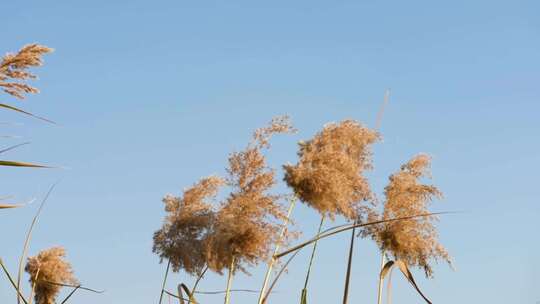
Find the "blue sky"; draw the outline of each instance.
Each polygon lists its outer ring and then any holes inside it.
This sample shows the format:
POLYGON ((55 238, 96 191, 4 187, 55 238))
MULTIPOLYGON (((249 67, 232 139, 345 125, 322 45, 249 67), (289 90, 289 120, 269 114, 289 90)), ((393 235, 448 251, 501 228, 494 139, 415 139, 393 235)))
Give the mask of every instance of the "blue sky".
MULTIPOLYGON (((61 179, 40 219, 32 240, 31 254, 54 245, 64 245, 78 277, 86 285, 107 290, 102 296, 80 292, 72 299, 79 303, 157 303, 164 267, 151 252, 152 233, 159 228, 163 215, 161 197, 168 193, 177 194, 200 177, 214 173, 223 174, 228 153, 243 148, 253 130, 279 114, 289 114, 300 131, 297 135, 276 138, 269 160, 274 167, 296 159, 296 141, 311 137, 326 122, 352 118, 373 127, 386 88, 392 88, 391 100, 385 112, 381 130, 385 140, 374 148, 374 170, 368 174, 374 190, 381 193, 389 175, 418 151, 433 155, 433 181, 445 194, 445 199, 434 203, 433 210, 459 210, 465 213, 443 216, 439 225, 441 240, 455 258, 455 271, 442 264, 435 267, 435 278, 427 281, 419 270, 414 272, 420 286, 435 303, 536 303, 540 297, 538 176, 540 165, 539 149, 540 5, 535 1, 276 1, 257 3, 252 1, 93 1, 11 1, 2 4, 1 53, 15 50, 27 43, 38 42, 57 49, 37 72, 42 93, 16 104, 60 123, 56 127, 3 112, 0 120, 23 123, 16 126, 2 126, 2 133, 24 137, 18 140, 4 139, 3 147, 26 140, 33 143, 9 154, 9 158, 63 166, 67 169, 45 170, 1 169, 2 196, 11 194, 22 200, 43 195, 51 184, 61 179)), ((321 242, 309 289, 309 303, 334 303, 341 300, 349 234, 321 242)), ((375 245, 367 240, 359 240, 356 246, 350 302, 375 302, 379 257, 375 245)), ((0 213, 2 247, 0 255, 14 272, 25 232, 38 205, 0 213)), ((295 260, 273 297, 275 303, 297 303, 309 254, 305 250, 295 260)), ((319 218, 314 211, 300 204, 293 215, 305 238, 314 235, 319 218)), ((419 299, 402 277, 394 276, 393 302, 420 303, 419 299)), ((252 275, 235 277, 235 287, 258 289, 264 270, 263 266, 252 269, 252 275)), ((205 290, 223 290, 226 278, 210 274, 200 287, 205 290)), ((16 295, 2 279, 0 286, 0 303, 14 303, 16 295)), ((233 304, 253 303, 257 297, 250 294, 233 294, 233 304)), ((171 277, 169 288, 192 279, 182 272, 171 277)), ((202 304, 223 301, 219 295, 200 297, 202 304)))

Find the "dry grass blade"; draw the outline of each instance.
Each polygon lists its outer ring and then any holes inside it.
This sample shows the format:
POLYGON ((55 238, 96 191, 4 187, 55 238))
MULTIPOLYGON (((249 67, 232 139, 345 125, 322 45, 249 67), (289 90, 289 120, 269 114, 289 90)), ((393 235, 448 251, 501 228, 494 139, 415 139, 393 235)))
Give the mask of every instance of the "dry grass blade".
POLYGON ((20 167, 40 168, 52 168, 49 166, 42 165, 36 164, 23 162, 13 161, 4 160, 0 160, 0 166, 20 167))
MULTIPOLYGON (((26 236, 21 255, 19 260, 19 264, 17 280, 17 288, 20 288, 21 278, 22 280, 23 266, 23 262, 27 255, 33 229, 42 210, 44 206, 50 195, 58 183, 54 183, 49 189, 46 195, 42 201, 32 221, 26 236)), ((17 302, 20 303, 19 297, 17 302)))
POLYGON ((55 122, 45 118, 38 116, 26 111, 16 107, 6 104, 0 103, 0 107, 3 108, 7 109, 30 116, 37 119, 53 124, 57 124, 55 122))
POLYGON ((20 204, 0 204, 0 209, 8 209, 21 207, 24 205, 20 204))
POLYGON ((383 280, 391 270, 394 265, 395 262, 393 261, 388 261, 383 267, 380 273, 380 279, 383 280))
POLYGON ((196 303, 196 302, 192 294, 187 286, 183 283, 182 283, 178 285, 178 290, 180 298, 180 300, 181 304, 184 300, 183 299, 183 293, 185 292, 187 296, 188 300, 188 303, 196 303))
POLYGON ((432 304, 432 303, 421 291, 417 285, 408 267, 403 261, 399 260, 395 262, 401 271, 405 276, 409 282, 416 290, 420 295, 428 304, 432 304))
POLYGON ((457 212, 438 212, 434 213, 429 213, 403 217, 383 220, 379 220, 361 224, 348 225, 342 228, 336 229, 331 229, 331 232, 325 233, 315 237, 305 242, 295 246, 274 256, 277 258, 280 258, 291 253, 311 244, 316 242, 321 239, 329 237, 336 234, 356 228, 361 227, 365 227, 384 223, 389 222, 407 220, 422 217, 427 217, 444 214, 451 214, 457 212))
POLYGON ((0 259, 0 266, 4 272, 8 279, 11 284, 16 291, 17 294, 20 299, 22 299, 25 304, 28 304, 28 301, 25 299, 20 290, 15 283, 12 277, 7 269, 4 264, 1 258, 0 259))
POLYGON ((184 304, 186 302, 190 303, 191 302, 190 300, 179 296, 167 290, 164 290, 164 293, 174 298, 179 299, 181 304, 184 304))

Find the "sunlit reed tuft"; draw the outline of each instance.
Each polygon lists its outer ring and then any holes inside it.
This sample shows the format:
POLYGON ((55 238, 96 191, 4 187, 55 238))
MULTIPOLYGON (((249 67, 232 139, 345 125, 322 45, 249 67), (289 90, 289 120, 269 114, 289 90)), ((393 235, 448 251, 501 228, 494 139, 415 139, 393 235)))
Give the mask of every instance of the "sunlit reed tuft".
MULTIPOLYGON (((410 266, 422 267, 427 277, 431 277, 433 273, 429 260, 443 260, 450 263, 450 257, 447 251, 438 241, 438 234, 434 224, 436 217, 421 217, 400 221, 394 221, 371 227, 368 232, 378 244, 382 251, 404 262, 410 266)), ((387 219, 404 217, 429 213, 428 207, 433 198, 439 198, 443 195, 436 186, 419 183, 420 178, 428 175, 430 163, 430 157, 422 154, 413 158, 401 167, 400 171, 391 175, 389 183, 385 188, 386 199, 382 218, 387 219)))
POLYGON ((327 124, 315 137, 308 141, 299 143, 300 149, 298 153, 300 159, 296 165, 285 165, 285 180, 299 198, 324 216, 328 216, 333 219, 337 215, 341 215, 348 219, 357 220, 368 212, 371 207, 367 204, 358 204, 362 201, 373 201, 373 196, 367 180, 362 174, 365 170, 371 169, 371 154, 370 145, 379 140, 378 133, 365 127, 354 120, 346 120, 339 123, 327 124))
POLYGON ((15 54, 7 54, 0 60, 0 87, 2 87, 3 91, 11 95, 20 99, 24 99, 26 94, 39 93, 38 89, 26 83, 27 80, 36 78, 35 75, 28 71, 29 68, 34 67, 41 66, 43 62, 42 60, 42 56, 47 53, 52 52, 52 49, 38 44, 30 44, 25 46, 15 54))
POLYGON ((178 197, 167 195, 163 200, 167 214, 164 222, 162 228, 154 233, 154 239, 153 252, 158 254, 162 260, 167 259, 171 264, 173 271, 177 272, 182 269, 191 274, 196 275, 201 273, 206 264, 206 259, 204 247, 204 240, 212 227, 215 216, 215 212, 212 207, 210 199, 214 198, 220 186, 224 185, 224 180, 215 176, 211 176, 200 180, 199 182, 184 191, 182 196, 178 197))
POLYGON ((286 217, 286 209, 279 203, 280 195, 270 194, 269 191, 275 183, 275 171, 267 166, 263 149, 270 149, 269 140, 273 134, 295 132, 287 116, 282 116, 273 119, 269 126, 255 131, 252 140, 243 151, 232 153, 229 157, 227 184, 233 189, 217 213, 214 228, 207 241, 208 266, 220 274, 226 267, 246 271, 246 266, 253 265, 271 258, 272 247, 278 240, 281 226, 280 222, 286 217))
POLYGON ((54 304, 56 297, 60 291, 61 287, 57 284, 78 284, 74 276, 70 263, 65 260, 65 250, 61 247, 53 247, 53 248, 41 251, 37 256, 28 258, 25 270, 30 276, 30 282, 32 286, 35 286, 35 304, 54 304))

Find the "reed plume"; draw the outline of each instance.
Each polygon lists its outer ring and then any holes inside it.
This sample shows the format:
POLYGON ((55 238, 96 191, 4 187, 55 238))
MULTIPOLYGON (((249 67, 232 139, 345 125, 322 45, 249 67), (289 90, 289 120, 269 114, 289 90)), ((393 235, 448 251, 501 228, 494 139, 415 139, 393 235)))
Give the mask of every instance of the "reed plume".
POLYGON ((0 60, 0 87, 2 87, 3 91, 19 99, 24 99, 26 94, 30 94, 39 93, 38 89, 26 83, 27 80, 36 78, 35 75, 28 71, 29 68, 41 66, 43 63, 42 56, 53 51, 52 49, 42 45, 36 44, 29 44, 20 49, 17 53, 13 54, 8 53, 0 60))
POLYGON ((272 245, 278 241, 281 226, 279 222, 284 220, 287 215, 285 208, 278 201, 282 196, 268 193, 275 183, 275 171, 267 166, 263 151, 270 148, 269 141, 272 135, 279 133, 290 133, 295 131, 287 116, 275 117, 268 126, 255 130, 252 140, 243 151, 233 153, 229 156, 227 172, 228 174, 227 183, 233 190, 222 204, 216 216, 213 230, 206 240, 206 246, 209 268, 214 271, 220 273, 226 268, 233 272, 237 270, 246 271, 246 266, 251 266, 270 259, 272 255, 272 245))
MULTIPOLYGON (((443 260, 451 264, 451 259, 447 251, 438 241, 438 234, 434 222, 438 220, 435 216, 429 217, 421 217, 400 221, 394 221, 375 226, 371 226, 365 231, 376 241, 382 252, 388 254, 397 260, 401 260, 409 266, 419 267, 423 269, 427 277, 432 277, 433 273, 430 260, 443 260)), ((399 171, 390 176, 389 183, 385 188, 386 199, 382 219, 389 219, 429 213, 428 207, 433 198, 439 198, 443 195, 436 186, 423 184, 418 180, 428 175, 431 160, 428 155, 421 154, 414 157, 401 167, 399 171)))
POLYGON ((30 276, 29 280, 31 284, 35 289, 35 294, 34 298, 36 304, 54 304, 56 297, 60 291, 61 287, 59 284, 78 284, 77 280, 75 279, 71 265, 64 259, 66 254, 64 248, 60 247, 54 247, 49 249, 41 251, 37 256, 28 258, 25 270, 30 276))
POLYGON ((165 196, 163 200, 167 214, 162 227, 154 233, 154 238, 153 252, 159 255, 161 260, 167 259, 171 264, 173 271, 178 272, 181 268, 193 275, 199 275, 203 270, 206 264, 206 258, 204 246, 204 240, 207 234, 212 228, 215 217, 215 213, 210 200, 216 196, 220 186, 224 185, 225 181, 221 178, 216 176, 212 176, 201 179, 200 181, 184 191, 182 197, 177 197, 170 195, 165 196))
POLYGON ((285 165, 285 180, 287 184, 303 202, 314 208, 323 216, 327 216, 334 220, 336 215, 341 215, 350 220, 357 220, 368 212, 371 208, 373 196, 366 178, 362 174, 365 170, 372 169, 370 145, 380 139, 378 133, 365 127, 354 120, 345 120, 339 123, 329 123, 311 139, 305 142, 300 142, 299 160, 296 165, 285 165), (358 204, 362 201, 367 201, 371 204, 358 204))

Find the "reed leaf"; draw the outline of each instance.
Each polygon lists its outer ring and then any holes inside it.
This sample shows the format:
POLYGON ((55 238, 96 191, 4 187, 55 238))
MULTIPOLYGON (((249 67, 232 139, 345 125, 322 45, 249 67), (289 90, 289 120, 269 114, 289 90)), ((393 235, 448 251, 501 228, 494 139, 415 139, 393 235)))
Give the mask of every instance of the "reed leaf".
MULTIPOLYGON (((414 288, 417 292, 428 304, 433 304, 422 292, 416 283, 413 276, 405 262, 400 260, 392 261, 392 260, 387 262, 381 270, 380 275, 380 280, 381 284, 385 277, 390 273, 394 266, 397 266, 403 274, 407 280, 414 288)), ((388 298, 390 298, 390 294, 388 292, 388 298)), ((389 289, 390 287, 390 281, 389 283, 389 289)))
POLYGON ((26 111, 16 107, 7 104, 1 103, 0 102, 0 107, 6 109, 14 111, 38 119, 52 124, 56 124, 55 122, 45 118, 38 116, 26 111))
POLYGON ((24 162, 14 161, 4 160, 0 160, 0 166, 20 167, 40 168, 51 168, 51 167, 43 165, 36 164, 24 162))

